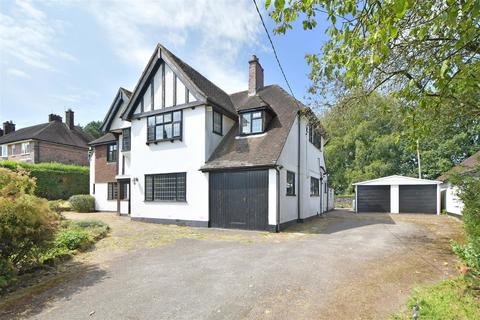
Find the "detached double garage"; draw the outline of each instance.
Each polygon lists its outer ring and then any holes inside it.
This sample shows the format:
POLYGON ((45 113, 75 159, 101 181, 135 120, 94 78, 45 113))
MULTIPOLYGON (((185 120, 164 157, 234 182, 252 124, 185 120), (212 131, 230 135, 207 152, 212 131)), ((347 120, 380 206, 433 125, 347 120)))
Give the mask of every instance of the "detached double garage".
POLYGON ((355 202, 355 207, 357 212, 373 212, 396 213, 415 213, 440 214, 440 181, 420 179, 395 175, 367 181, 359 182, 354 184, 356 193, 355 202))

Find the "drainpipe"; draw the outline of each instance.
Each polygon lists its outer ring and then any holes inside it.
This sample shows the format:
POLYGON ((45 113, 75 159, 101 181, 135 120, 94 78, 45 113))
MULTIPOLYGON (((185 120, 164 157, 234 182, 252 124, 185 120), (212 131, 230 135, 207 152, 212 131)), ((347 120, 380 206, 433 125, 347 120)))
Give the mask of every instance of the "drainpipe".
POLYGON ((277 166, 275 168, 277 175, 276 174, 277 193, 277 199, 276 221, 276 231, 277 233, 280 232, 280 171, 281 167, 277 166))
POLYGON ((300 179, 300 162, 301 158, 300 154, 301 140, 301 116, 299 111, 298 113, 298 146, 297 151, 298 149, 297 156, 297 165, 298 163, 297 170, 297 176, 298 184, 297 182, 298 187, 296 191, 297 193, 297 222, 301 222, 300 205, 300 184, 301 186, 300 179))

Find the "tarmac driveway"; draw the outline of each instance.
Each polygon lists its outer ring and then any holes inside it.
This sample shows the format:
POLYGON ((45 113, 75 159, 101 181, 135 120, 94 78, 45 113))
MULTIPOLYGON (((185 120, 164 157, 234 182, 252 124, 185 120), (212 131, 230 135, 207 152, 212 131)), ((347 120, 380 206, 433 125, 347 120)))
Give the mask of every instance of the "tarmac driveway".
POLYGON ((454 274, 455 258, 451 253, 448 240, 460 236, 460 223, 451 217, 426 215, 354 214, 344 211, 332 211, 324 218, 320 217, 293 227, 279 234, 260 232, 167 226, 137 222, 108 213, 82 214, 68 214, 71 219, 97 218, 106 221, 112 228, 111 235, 97 244, 96 249, 79 256, 39 289, 26 289, 4 304, 0 303, 0 317, 39 319, 316 319, 384 319, 402 307, 409 292, 415 285, 436 281, 454 274))

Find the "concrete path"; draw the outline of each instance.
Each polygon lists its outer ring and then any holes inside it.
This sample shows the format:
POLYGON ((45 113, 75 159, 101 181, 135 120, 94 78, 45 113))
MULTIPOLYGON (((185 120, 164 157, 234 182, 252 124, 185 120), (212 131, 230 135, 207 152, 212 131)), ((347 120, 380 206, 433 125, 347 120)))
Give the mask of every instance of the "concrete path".
POLYGON ((345 211, 332 211, 324 218, 316 218, 307 223, 297 225, 279 234, 260 232, 167 226, 136 222, 108 213, 82 214, 67 214, 70 219, 96 218, 108 222, 112 228, 111 235, 98 243, 95 249, 76 258, 61 279, 28 294, 22 294, 0 307, 0 317, 38 319, 310 319, 384 319, 401 308, 414 285, 436 281, 454 274, 455 258, 451 253, 448 240, 460 236, 460 223, 451 217, 424 215, 353 214, 345 211))

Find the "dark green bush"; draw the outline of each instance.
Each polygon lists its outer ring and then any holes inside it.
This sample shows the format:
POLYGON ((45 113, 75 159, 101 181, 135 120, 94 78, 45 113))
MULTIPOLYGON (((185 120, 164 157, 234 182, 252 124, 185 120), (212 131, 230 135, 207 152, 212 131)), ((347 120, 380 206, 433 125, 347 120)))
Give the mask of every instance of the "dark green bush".
POLYGON ((71 205, 73 211, 80 212, 93 212, 95 209, 95 199, 93 196, 89 195, 75 195, 70 197, 69 202, 71 205))
POLYGON ((63 199, 66 200, 71 196, 77 194, 84 194, 89 192, 89 168, 80 166, 60 164, 61 163, 43 163, 35 164, 11 161, 0 161, 0 167, 4 167, 13 170, 18 170, 18 168, 22 168, 29 172, 31 177, 35 177, 37 185, 35 191, 35 195, 51 200, 63 199))

